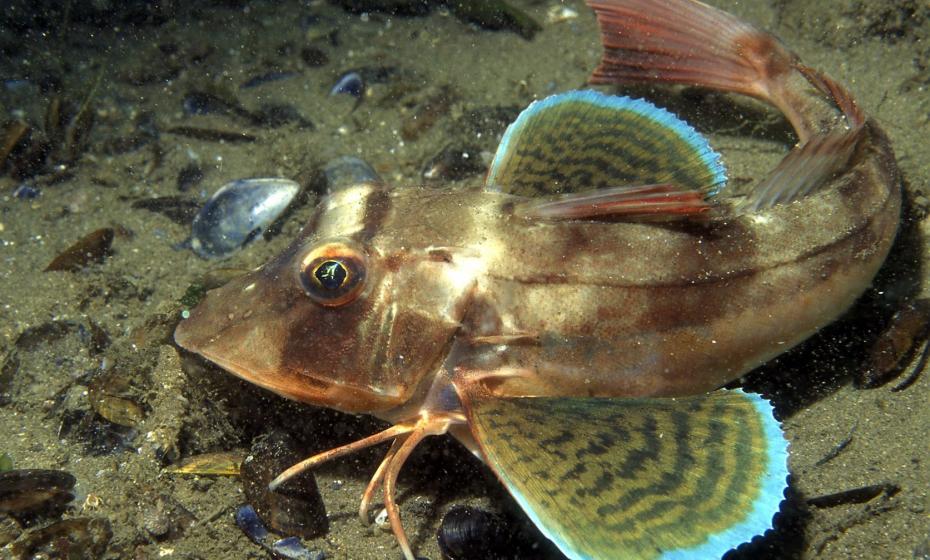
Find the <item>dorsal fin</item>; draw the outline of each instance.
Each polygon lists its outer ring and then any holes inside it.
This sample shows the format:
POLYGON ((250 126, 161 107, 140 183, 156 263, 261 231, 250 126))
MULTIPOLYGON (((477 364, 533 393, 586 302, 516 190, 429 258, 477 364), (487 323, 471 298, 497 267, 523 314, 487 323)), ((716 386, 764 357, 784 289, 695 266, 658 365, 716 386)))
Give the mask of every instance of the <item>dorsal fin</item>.
POLYGON ((740 212, 754 212, 764 210, 779 204, 791 202, 812 193, 827 182, 848 163, 865 131, 864 125, 850 130, 836 130, 811 136, 806 142, 794 148, 767 177, 754 187, 747 197, 736 209, 740 212))
POLYGON ((485 188, 527 196, 535 196, 579 192, 632 185, 673 184, 684 190, 698 190, 710 196, 716 193, 726 180, 725 171, 719 156, 702 136, 689 125, 671 113, 644 100, 603 94, 593 91, 574 91, 552 96, 532 104, 510 125, 503 137, 488 174, 485 188))

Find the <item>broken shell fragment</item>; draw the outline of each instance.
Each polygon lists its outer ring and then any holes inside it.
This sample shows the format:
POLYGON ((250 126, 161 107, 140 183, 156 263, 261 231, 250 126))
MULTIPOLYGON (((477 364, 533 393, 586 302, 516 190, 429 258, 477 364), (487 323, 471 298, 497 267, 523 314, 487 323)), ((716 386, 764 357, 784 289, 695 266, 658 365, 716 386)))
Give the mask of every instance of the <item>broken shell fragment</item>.
POLYGON ((577 10, 567 6, 560 4, 551 5, 547 10, 547 21, 552 24, 568 22, 577 18, 578 14, 577 10))
POLYGON ((282 178, 255 178, 231 181, 219 189, 206 203, 194 219, 192 225, 191 249, 199 256, 206 259, 217 259, 226 258, 261 235, 285 210, 294 199, 300 188, 296 182, 282 178))
POLYGON ((357 71, 351 71, 341 75, 329 92, 330 96, 342 94, 350 95, 356 98, 360 98, 364 92, 365 88, 364 82, 362 77, 357 71))
POLYGON ((14 558, 48 558, 89 559, 102 558, 112 537, 112 530, 109 521, 103 518, 73 518, 60 521, 39 529, 33 529, 26 531, 10 546, 14 558))
POLYGON ((0 473, 0 513, 8 514, 18 519, 41 515, 54 517, 61 514, 74 497, 72 490, 76 481, 72 475, 64 471, 36 469, 17 469, 0 473))
POLYGON ((170 466, 165 469, 169 474, 224 476, 238 476, 243 458, 243 453, 236 451, 225 452, 207 453, 185 459, 180 465, 170 466))
POLYGON ((326 556, 323 551, 312 551, 304 547, 297 537, 289 537, 272 541, 268 532, 255 510, 249 505, 243 505, 238 508, 235 515, 236 523, 245 534, 255 543, 270 551, 273 557, 289 560, 325 560, 326 556))
POLYGON ((90 265, 101 263, 110 255, 115 232, 113 228, 101 228, 88 234, 70 246, 54 258, 45 269, 45 271, 61 271, 76 272, 90 265))

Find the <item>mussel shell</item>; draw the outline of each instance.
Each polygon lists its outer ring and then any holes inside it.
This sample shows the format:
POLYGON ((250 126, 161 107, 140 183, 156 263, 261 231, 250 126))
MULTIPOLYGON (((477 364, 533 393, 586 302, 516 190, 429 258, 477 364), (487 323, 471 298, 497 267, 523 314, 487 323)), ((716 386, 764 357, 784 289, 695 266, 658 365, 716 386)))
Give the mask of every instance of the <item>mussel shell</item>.
POLYGON ((339 77, 329 92, 330 96, 341 94, 351 95, 353 97, 360 98, 364 92, 365 86, 362 76, 357 71, 350 71, 339 77))
POLYGON ((115 424, 126 427, 136 427, 145 417, 145 412, 143 408, 138 402, 139 389, 133 387, 128 373, 118 370, 109 370, 95 377, 88 386, 88 396, 92 409, 106 420, 115 424))
POLYGON ((343 156, 332 160, 325 165, 323 172, 326 178, 328 192, 335 192, 360 183, 383 183, 382 179, 378 174, 368 163, 361 159, 353 156, 343 156))
POLYGON ((445 560, 467 560, 480 559, 489 560, 514 558, 519 547, 514 538, 515 528, 501 516, 478 508, 467 506, 454 506, 444 516, 437 534, 439 548, 445 560))
POLYGON ((292 438, 282 432, 274 432, 268 436, 258 439, 253 445, 250 453, 241 464, 240 474, 246 499, 255 509, 263 521, 272 531, 283 536, 317 537, 327 533, 329 524, 322 498, 312 472, 305 472, 293 478, 276 491, 268 491, 268 484, 283 471, 303 458, 292 438))
POLYGON ((17 469, 0 473, 0 513, 6 513, 20 519, 40 514, 52 516, 60 515, 66 506, 74 497, 72 490, 76 482, 74 477, 66 471, 34 469, 17 469))
POLYGON ((225 258, 255 239, 282 214, 298 193, 300 188, 296 182, 282 178, 254 178, 231 181, 219 189, 207 202, 193 220, 192 227, 191 248, 201 257, 207 259, 225 258))

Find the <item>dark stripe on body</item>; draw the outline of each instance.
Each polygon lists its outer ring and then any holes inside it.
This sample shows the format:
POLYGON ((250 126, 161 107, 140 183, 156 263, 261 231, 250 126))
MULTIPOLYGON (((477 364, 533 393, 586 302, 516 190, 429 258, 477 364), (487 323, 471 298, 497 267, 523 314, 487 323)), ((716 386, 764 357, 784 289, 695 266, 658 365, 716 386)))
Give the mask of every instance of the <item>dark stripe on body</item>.
POLYGON ((382 188, 376 188, 369 193, 365 203, 364 214, 362 222, 363 226, 362 230, 353 236, 355 240, 363 244, 370 242, 381 229, 383 224, 389 215, 392 205, 392 201, 387 190, 382 188))

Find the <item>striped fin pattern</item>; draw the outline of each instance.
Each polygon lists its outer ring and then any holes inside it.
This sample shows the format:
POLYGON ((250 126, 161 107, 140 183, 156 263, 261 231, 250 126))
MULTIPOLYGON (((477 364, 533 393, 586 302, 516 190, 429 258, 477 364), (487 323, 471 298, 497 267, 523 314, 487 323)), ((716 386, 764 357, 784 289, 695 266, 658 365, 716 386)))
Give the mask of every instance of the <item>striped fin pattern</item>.
POLYGON ((486 188, 524 196, 535 196, 579 192, 630 185, 673 184, 684 190, 698 190, 712 195, 725 183, 726 175, 718 154, 712 150, 706 139, 678 117, 643 100, 602 94, 594 91, 573 91, 533 102, 506 131, 492 163, 486 183, 486 188))
POLYGON ((469 423, 488 463, 533 521, 570 559, 719 558, 724 552, 769 529, 783 497, 787 474, 787 443, 769 405, 763 398, 736 390, 682 398, 465 398, 469 423))

